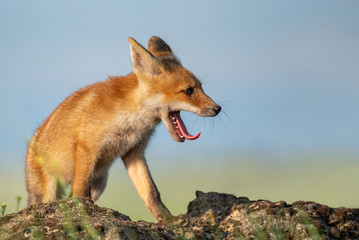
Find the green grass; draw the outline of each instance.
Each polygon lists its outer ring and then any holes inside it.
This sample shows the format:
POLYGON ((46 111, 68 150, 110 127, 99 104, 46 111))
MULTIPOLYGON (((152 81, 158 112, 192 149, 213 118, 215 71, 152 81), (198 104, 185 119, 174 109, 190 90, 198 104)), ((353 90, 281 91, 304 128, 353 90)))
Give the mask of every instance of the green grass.
MULTIPOLYGON (((359 191, 356 185, 359 181, 359 162, 342 159, 328 159, 315 157, 292 161, 286 163, 260 162, 258 160, 244 157, 216 159, 207 162, 194 160, 177 161, 173 160, 169 162, 162 159, 152 163, 149 159, 149 165, 154 179, 161 193, 162 200, 174 215, 185 213, 188 203, 195 198, 195 190, 224 192, 234 194, 238 196, 246 196, 253 200, 264 199, 275 201, 283 200, 289 203, 299 200, 314 201, 334 207, 359 207, 359 191)), ((108 184, 104 193, 97 202, 98 205, 114 209, 129 216, 134 220, 140 220, 155 221, 144 205, 129 179, 121 160, 118 160, 111 169, 108 184)), ((26 197, 23 165, 16 168, 10 167, 0 169, 0 204, 7 203, 6 214, 26 207, 26 197), (22 196, 22 201, 18 201, 16 196, 22 196)))

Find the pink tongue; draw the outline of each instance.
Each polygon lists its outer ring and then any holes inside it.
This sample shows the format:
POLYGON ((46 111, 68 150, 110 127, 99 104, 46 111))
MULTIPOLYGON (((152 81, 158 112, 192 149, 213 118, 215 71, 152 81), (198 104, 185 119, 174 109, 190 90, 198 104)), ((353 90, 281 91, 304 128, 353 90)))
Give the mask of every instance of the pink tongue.
POLYGON ((189 140, 194 140, 198 138, 200 136, 201 132, 194 136, 188 133, 188 132, 184 123, 181 118, 179 111, 175 111, 177 112, 173 112, 173 115, 176 119, 176 121, 180 131, 184 138, 188 139, 189 140))

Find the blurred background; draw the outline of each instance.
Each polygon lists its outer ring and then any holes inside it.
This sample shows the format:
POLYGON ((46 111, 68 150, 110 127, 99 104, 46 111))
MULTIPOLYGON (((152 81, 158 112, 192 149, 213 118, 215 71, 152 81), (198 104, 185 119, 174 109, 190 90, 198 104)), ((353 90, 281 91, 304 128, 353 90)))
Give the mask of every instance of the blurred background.
MULTIPOLYGON (((0 203, 8 204, 7 213, 16 211, 16 196, 21 196, 20 209, 26 206, 27 195, 25 189, 24 166, 27 144, 36 129, 62 100, 78 89, 89 84, 106 79, 108 75, 124 75, 132 71, 128 41, 130 35, 145 46, 152 35, 160 36, 170 45, 183 64, 201 79, 206 93, 223 107, 223 112, 216 118, 204 119, 189 113, 182 116, 191 133, 203 132, 198 140, 181 143, 173 142, 162 123, 158 128, 147 150, 147 160, 164 202, 175 215, 185 213, 187 204, 194 199, 196 190, 225 192, 253 199, 283 200, 289 203, 298 200, 311 200, 334 207, 359 207, 359 107, 359 1, 204 1, 87 1, 0 1, 0 203)), ((111 170, 108 186, 97 204, 118 210, 134 219, 153 220, 129 179, 121 160, 117 160, 111 170)))

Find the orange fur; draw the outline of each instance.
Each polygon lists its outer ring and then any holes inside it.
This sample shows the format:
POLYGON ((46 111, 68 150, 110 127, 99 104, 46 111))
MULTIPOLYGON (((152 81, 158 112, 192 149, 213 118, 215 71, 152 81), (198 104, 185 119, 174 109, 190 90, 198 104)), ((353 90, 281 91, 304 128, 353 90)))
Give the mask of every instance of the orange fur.
POLYGON ((65 182, 72 185, 72 197, 92 197, 95 201, 101 195, 105 188, 108 175, 108 171, 115 158, 121 157, 132 180, 140 195, 144 200, 146 205, 158 221, 169 221, 172 216, 160 199, 160 195, 152 179, 144 156, 144 152, 148 141, 157 125, 163 121, 173 139, 180 142, 184 140, 175 128, 170 117, 171 112, 183 110, 193 112, 202 116, 216 116, 221 109, 204 93, 199 81, 191 72, 184 68, 172 53, 171 48, 161 39, 157 37, 152 37, 147 50, 140 45, 133 39, 129 39, 133 72, 126 76, 120 77, 110 77, 105 81, 93 84, 77 91, 64 100, 37 130, 29 144, 26 160, 26 179, 29 205, 39 202, 44 202, 56 199, 59 195, 58 182, 65 182), (192 89, 189 95, 184 92, 188 88, 192 89))

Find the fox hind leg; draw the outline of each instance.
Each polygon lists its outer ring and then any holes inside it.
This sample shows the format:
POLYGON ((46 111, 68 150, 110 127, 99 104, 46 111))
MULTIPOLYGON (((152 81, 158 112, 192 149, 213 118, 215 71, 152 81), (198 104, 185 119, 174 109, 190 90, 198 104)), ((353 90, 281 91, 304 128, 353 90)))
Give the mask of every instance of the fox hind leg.
POLYGON ((56 177, 55 177, 51 175, 46 175, 45 180, 45 182, 43 186, 44 192, 42 200, 42 202, 47 202, 52 201, 57 199, 57 188, 58 186, 56 177))
POLYGON ((34 174, 28 173, 30 172, 27 168, 26 170, 26 186, 28 194, 28 204, 29 206, 34 204, 42 202, 42 195, 40 191, 41 187, 39 189, 39 184, 37 183, 41 182, 36 180, 37 176, 34 174))
POLYGON ((51 201, 56 199, 56 195, 57 187, 56 178, 46 173, 45 171, 43 162, 39 161, 35 154, 29 153, 27 157, 26 164, 26 186, 28 194, 28 204, 29 206, 36 203, 51 201))

